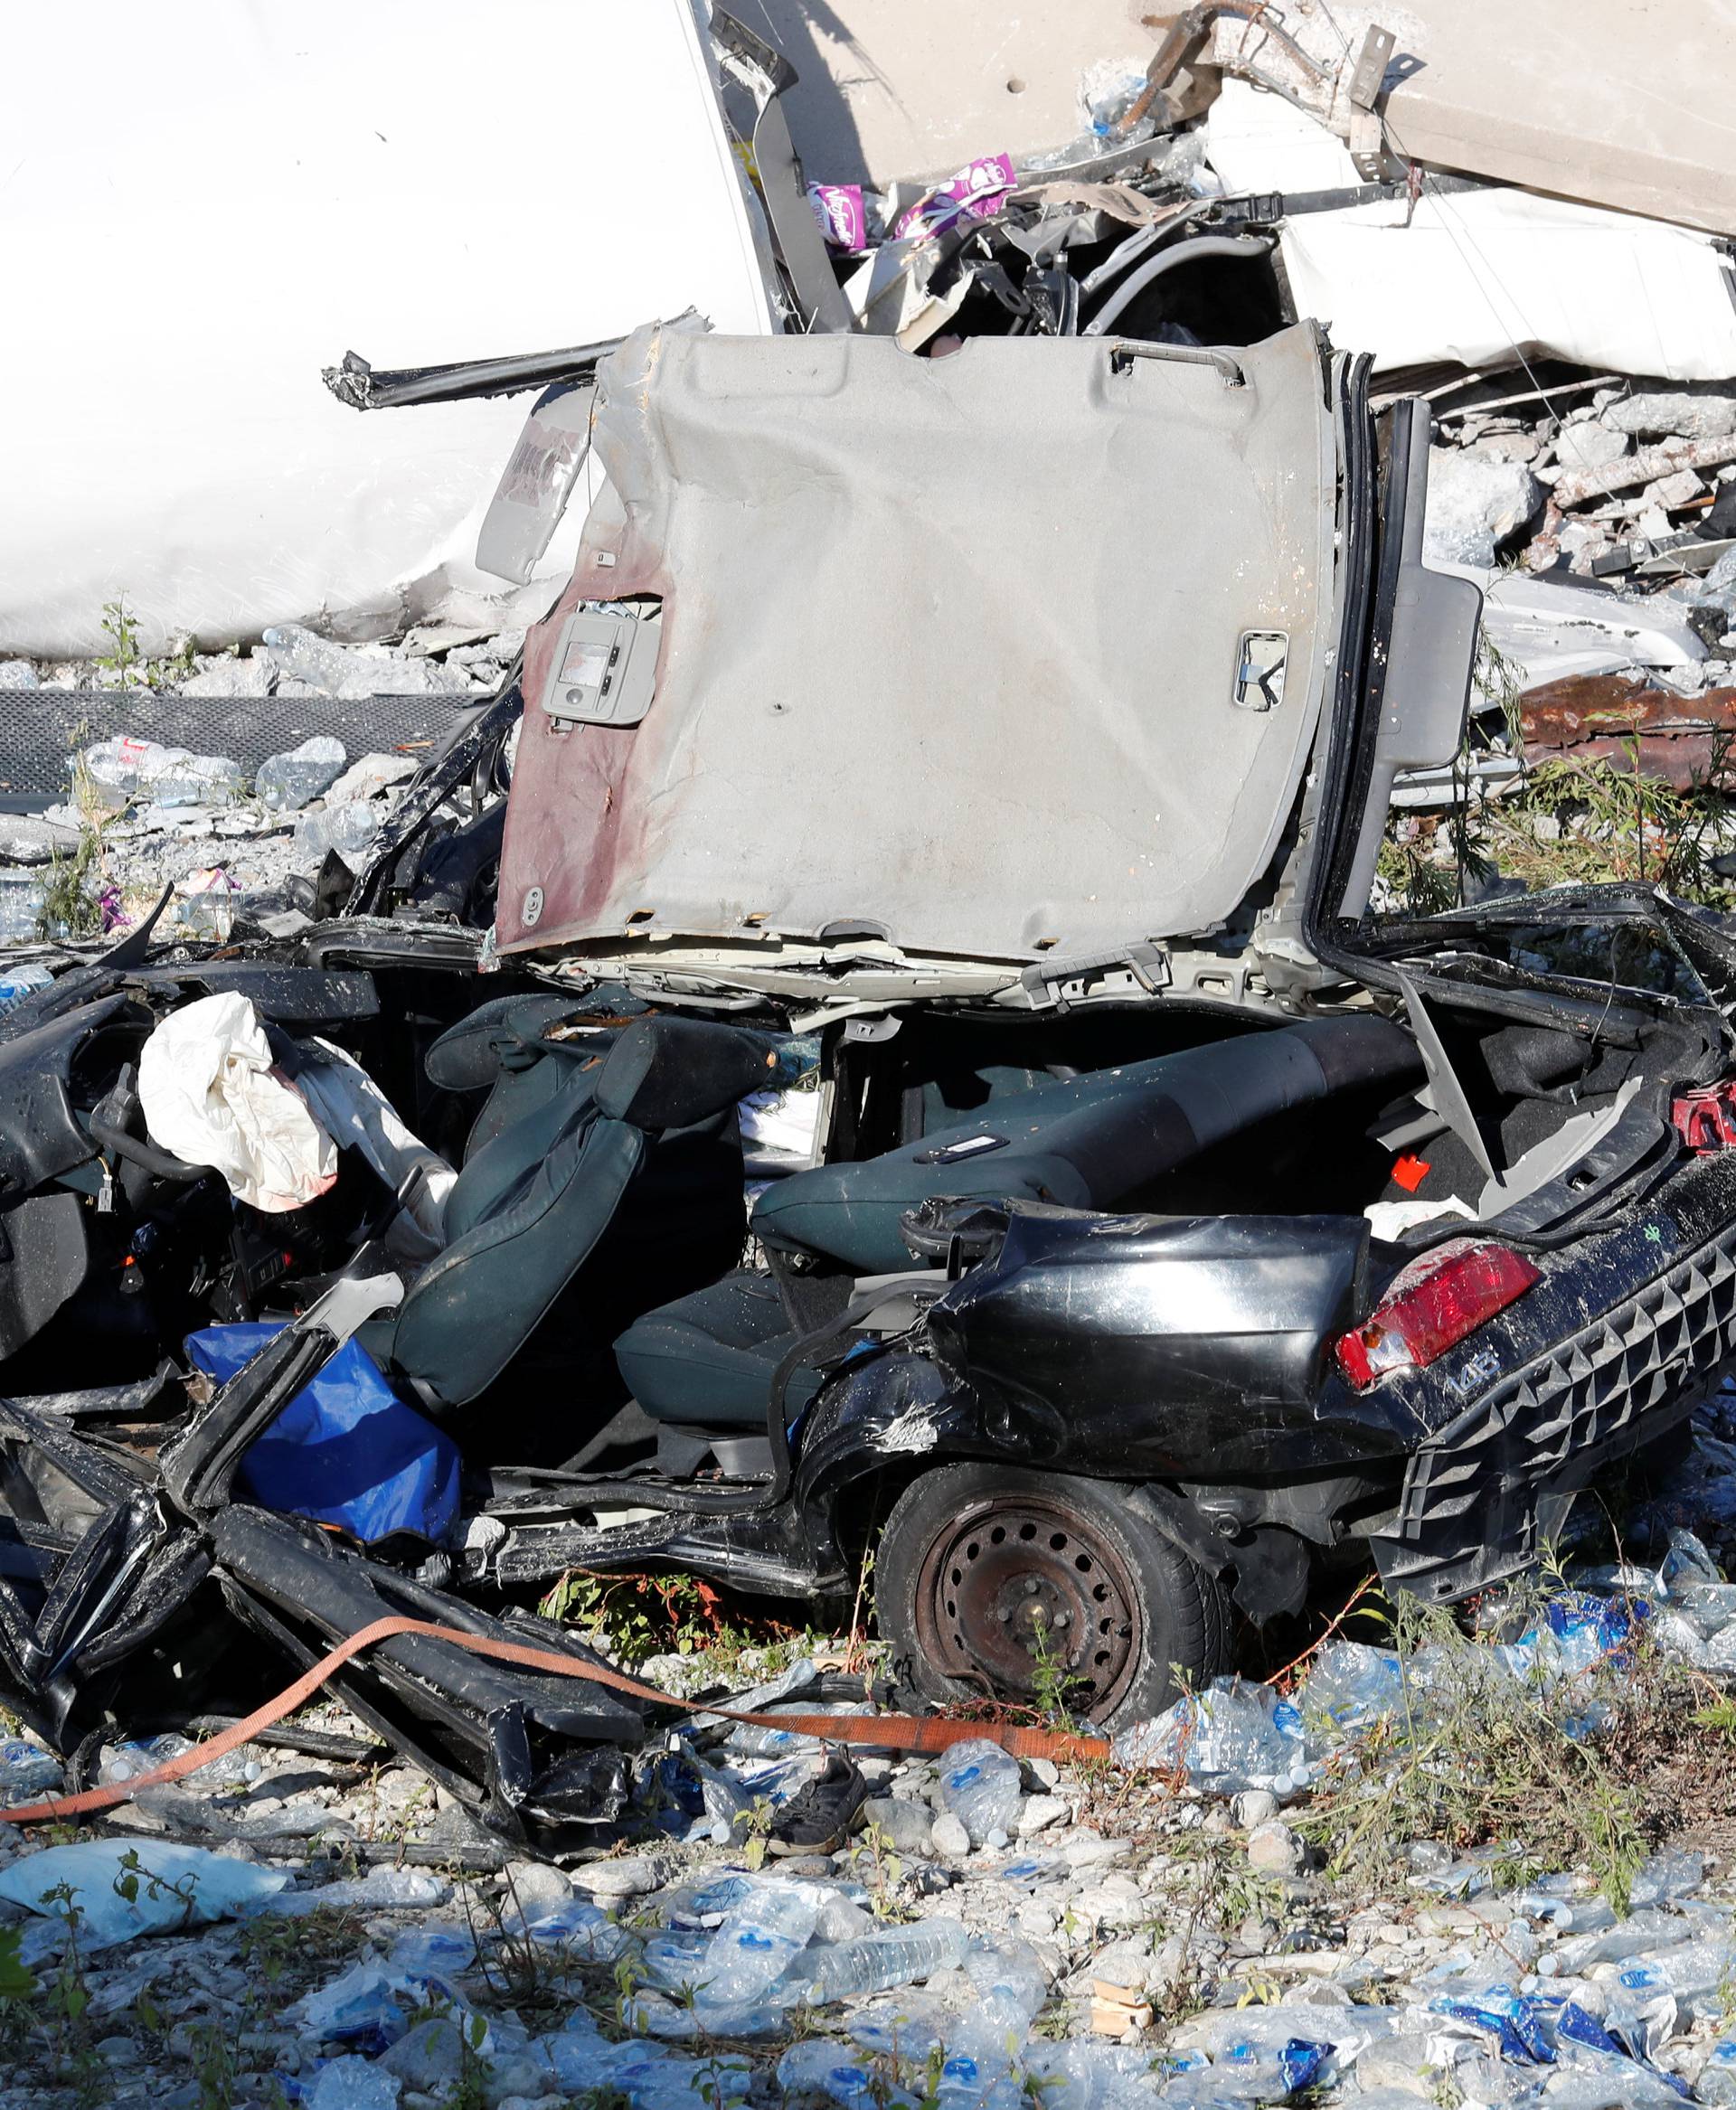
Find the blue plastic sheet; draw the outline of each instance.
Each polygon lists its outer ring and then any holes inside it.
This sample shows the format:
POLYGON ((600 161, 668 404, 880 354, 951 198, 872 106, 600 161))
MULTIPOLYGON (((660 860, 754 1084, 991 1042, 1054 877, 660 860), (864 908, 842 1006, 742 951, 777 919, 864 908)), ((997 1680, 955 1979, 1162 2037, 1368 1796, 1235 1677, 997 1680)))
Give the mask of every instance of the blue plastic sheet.
MULTIPOLYGON (((403 1531, 439 1541, 458 1516, 459 1452, 448 1437, 397 1397, 363 1349, 353 1339, 285 1407, 268 1432, 256 1440, 241 1464, 239 1479, 250 1497, 269 1509, 341 1528, 365 1544, 403 1531)), ((233 1376, 281 1327, 258 1323, 212 1327, 188 1336, 184 1346, 193 1365, 221 1385, 233 1376)))

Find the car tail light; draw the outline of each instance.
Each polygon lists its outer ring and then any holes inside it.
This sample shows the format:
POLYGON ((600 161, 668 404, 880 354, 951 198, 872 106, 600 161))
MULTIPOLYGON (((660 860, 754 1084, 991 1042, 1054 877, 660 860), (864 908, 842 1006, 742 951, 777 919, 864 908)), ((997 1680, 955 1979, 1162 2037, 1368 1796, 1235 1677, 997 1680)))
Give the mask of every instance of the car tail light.
POLYGON ((1703 1154, 1736 1148, 1736 1078, 1710 1086, 1684 1092, 1674 1099, 1671 1109, 1671 1121, 1689 1150, 1703 1154))
POLYGON ((1538 1268, 1518 1253, 1495 1242, 1457 1239, 1434 1249, 1401 1271, 1368 1319, 1339 1338, 1335 1352, 1341 1371, 1354 1388, 1363 1390, 1397 1369, 1426 1368, 1490 1318, 1512 1304, 1542 1278, 1538 1268))

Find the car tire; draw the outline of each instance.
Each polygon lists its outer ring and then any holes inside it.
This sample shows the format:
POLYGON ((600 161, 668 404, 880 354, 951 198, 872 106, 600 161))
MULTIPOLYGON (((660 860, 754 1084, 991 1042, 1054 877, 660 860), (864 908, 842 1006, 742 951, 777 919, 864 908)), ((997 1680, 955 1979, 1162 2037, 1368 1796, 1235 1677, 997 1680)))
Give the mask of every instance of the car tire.
POLYGON ((982 1462, 935 1467, 909 1485, 889 1515, 875 1558, 875 1602, 881 1635, 890 1643, 898 1680, 932 1702, 991 1699, 1023 1705, 1053 1706, 1111 1730, 1159 1713, 1177 1697, 1183 1681, 1195 1687, 1230 1667, 1231 1616, 1227 1589, 1165 1536, 1136 1488, 982 1462))

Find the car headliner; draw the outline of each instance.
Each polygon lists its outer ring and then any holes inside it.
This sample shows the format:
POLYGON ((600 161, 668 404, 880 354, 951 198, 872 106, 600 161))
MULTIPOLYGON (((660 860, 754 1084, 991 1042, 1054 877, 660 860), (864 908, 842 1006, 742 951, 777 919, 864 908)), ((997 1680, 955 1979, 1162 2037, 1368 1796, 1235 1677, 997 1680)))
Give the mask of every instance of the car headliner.
POLYGON ((1317 333, 1301 325, 1224 362, 1100 341, 978 337, 948 357, 913 359, 887 340, 838 336, 746 340, 647 326, 600 370, 593 440, 609 479, 588 522, 572 584, 526 655, 526 718, 507 817, 497 933, 502 949, 562 945, 601 954, 623 938, 799 936, 869 924, 907 950, 995 961, 1070 956, 1222 926, 1269 866, 1307 757, 1321 700, 1334 580, 1335 456, 1317 333), (542 706, 562 618, 578 603, 647 594, 665 599, 656 694, 641 724, 554 729, 542 706), (1250 630, 1288 635, 1288 679, 1274 710, 1235 701, 1239 641, 1250 630))

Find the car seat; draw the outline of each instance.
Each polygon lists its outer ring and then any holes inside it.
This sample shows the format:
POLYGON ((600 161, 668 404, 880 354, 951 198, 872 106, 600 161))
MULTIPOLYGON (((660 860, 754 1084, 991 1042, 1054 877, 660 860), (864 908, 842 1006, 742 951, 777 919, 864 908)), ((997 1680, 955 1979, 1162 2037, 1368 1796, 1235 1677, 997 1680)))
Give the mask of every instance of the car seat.
MULTIPOLYGON (((934 1198, 1024 1199, 1104 1210, 1140 1205, 1130 1201, 1202 1151, 1284 1111, 1306 1108, 1347 1090, 1406 1088, 1423 1075, 1415 1041, 1386 1019, 1373 1015, 1305 1022, 1048 1084, 991 1101, 969 1118, 863 1163, 829 1164, 788 1177, 760 1198, 751 1229, 773 1256, 797 1255, 853 1276, 909 1272, 914 1261, 901 1230, 905 1214, 934 1198)), ((775 1372, 813 1324, 791 1306, 791 1276, 743 1271, 645 1314, 616 1341, 616 1362, 638 1405, 655 1420, 720 1430, 763 1426, 775 1372)), ((814 1394, 818 1376, 797 1371, 786 1396, 792 1410, 814 1394)))
MULTIPOLYGON (((648 1281, 665 1288, 673 1275, 702 1280, 739 1253, 745 1228, 735 1102, 761 1085, 777 1059, 768 1038, 724 1025, 647 1015, 618 1029, 567 1042, 507 1032, 502 1045, 529 1058, 505 1062, 445 1208, 445 1248, 418 1277, 392 1317, 361 1329, 362 1342, 381 1368, 436 1414, 474 1400, 500 1376, 580 1274, 663 1231, 665 1249, 648 1281)), ((428 1064, 435 1082, 486 1081, 484 1063, 463 1069, 450 1047, 437 1042, 428 1064)))

